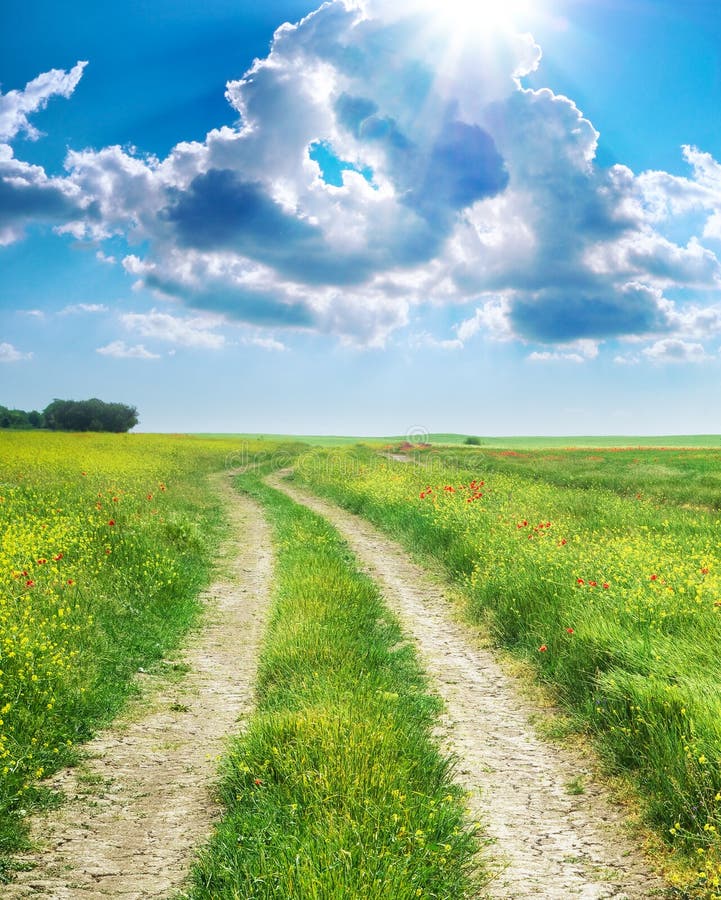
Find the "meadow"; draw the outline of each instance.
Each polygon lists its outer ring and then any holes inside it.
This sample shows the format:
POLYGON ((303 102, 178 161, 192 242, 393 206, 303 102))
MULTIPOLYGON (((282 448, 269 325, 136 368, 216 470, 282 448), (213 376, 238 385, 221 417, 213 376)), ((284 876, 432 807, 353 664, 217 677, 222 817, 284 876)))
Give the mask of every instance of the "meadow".
POLYGON ((137 672, 157 672, 201 614, 197 593, 207 583, 213 555, 224 529, 221 500, 208 479, 215 472, 250 468, 237 485, 261 501, 275 529, 278 558, 275 604, 257 683, 257 712, 248 731, 227 756, 222 794, 227 814, 196 868, 194 896, 367 896, 371 897, 464 896, 476 845, 464 821, 463 793, 453 784, 451 768, 430 737, 440 704, 429 692, 410 646, 396 652, 402 634, 371 581, 356 570, 345 546, 328 524, 261 483, 260 475, 287 463, 308 446, 208 438, 11 433, 2 436, 0 520, 0 632, 2 721, 0 725, 0 877, 12 877, 12 852, 22 848, 27 817, 37 808, 57 801, 43 781, 58 768, 76 762, 83 742, 112 720, 136 689, 137 672))
POLYGON ((275 531, 274 607, 260 665, 256 713, 223 762, 221 794, 226 814, 194 870, 192 896, 382 896, 391 883, 396 896, 462 896, 469 889, 475 839, 463 817, 463 798, 431 736, 439 710, 411 648, 398 649, 401 633, 373 583, 359 571, 346 546, 328 524, 264 484, 261 475, 294 463, 296 479, 378 524, 429 564, 440 563, 465 596, 467 617, 513 653, 529 661, 565 710, 568 728, 591 736, 608 770, 632 783, 648 822, 682 866, 688 896, 716 898, 721 894, 721 660, 717 649, 721 635, 721 451, 703 447, 561 448, 443 446, 388 455, 382 447, 351 444, 329 447, 225 437, 6 433, 0 436, 0 856, 0 873, 22 843, 28 814, 53 800, 43 781, 53 771, 76 760, 81 743, 112 719, 134 691, 137 670, 155 671, 200 618, 198 591, 207 583, 215 550, 226 526, 211 473, 251 466, 235 485, 261 503, 275 531))
POLYGON ((311 452, 298 461, 296 477, 404 541, 417 556, 439 560, 453 579, 465 589, 468 617, 489 630, 498 644, 531 661, 579 729, 592 734, 608 768, 631 779, 643 799, 646 820, 685 860, 691 860, 698 889, 715 892, 721 873, 721 698, 717 689, 721 679, 721 548, 719 544, 719 452, 711 450, 502 451, 464 448, 409 452, 405 462, 381 458, 367 448, 311 452))
POLYGON ((42 778, 76 759, 77 747, 115 715, 134 688, 133 679, 139 669, 149 669, 174 647, 198 616, 197 592, 207 581, 212 550, 222 529, 220 500, 208 484, 207 474, 232 459, 239 445, 175 437, 5 432, 0 438, 0 861, 22 844, 26 816, 38 805, 51 800, 42 778))

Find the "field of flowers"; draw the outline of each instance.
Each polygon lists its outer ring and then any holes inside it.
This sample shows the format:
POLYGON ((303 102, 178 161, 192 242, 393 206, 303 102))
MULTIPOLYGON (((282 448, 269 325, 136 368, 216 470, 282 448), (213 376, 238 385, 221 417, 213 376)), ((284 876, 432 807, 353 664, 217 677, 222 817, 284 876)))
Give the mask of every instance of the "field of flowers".
MULTIPOLYGON (((467 591, 470 617, 487 624, 500 643, 532 660, 583 728, 593 733, 608 764, 632 777, 645 799, 647 818, 678 852, 694 859, 696 885, 702 896, 717 896, 721 842, 721 656, 718 651, 721 635, 721 515, 703 505, 693 505, 689 499, 703 499, 702 489, 678 504, 661 500, 658 466, 653 465, 653 499, 647 499, 642 466, 629 496, 628 454, 597 451, 609 473, 617 465, 624 495, 577 475, 572 481, 557 450, 551 466, 542 454, 525 454, 525 466, 515 458, 513 472, 498 463, 498 456, 481 452, 418 455, 408 463, 394 462, 359 448, 351 450, 317 451, 300 460, 297 476, 405 540, 417 553, 437 556, 467 591), (545 465, 554 472, 554 480, 539 475, 545 465)), ((719 452, 708 451, 704 469, 713 471, 719 452)))
POLYGON ((198 611, 196 593, 207 577, 212 547, 220 525, 220 504, 204 475, 234 461, 234 442, 142 435, 82 435, 15 432, 0 435, 0 856, 18 846, 26 813, 44 799, 41 778, 74 758, 75 748, 120 708, 138 668, 150 666, 178 642, 198 611))

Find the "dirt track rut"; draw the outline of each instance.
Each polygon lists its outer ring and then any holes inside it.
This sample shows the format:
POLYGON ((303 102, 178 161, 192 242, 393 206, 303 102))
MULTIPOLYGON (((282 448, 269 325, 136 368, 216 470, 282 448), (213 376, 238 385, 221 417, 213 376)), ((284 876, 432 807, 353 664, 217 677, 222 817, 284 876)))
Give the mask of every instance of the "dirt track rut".
POLYGON ((489 850, 495 875, 483 896, 495 900, 523 900, 529 898, 604 900, 631 900, 667 896, 667 888, 650 871, 624 829, 624 814, 607 800, 602 789, 591 780, 588 763, 539 739, 530 719, 540 711, 520 695, 511 678, 502 671, 492 652, 478 648, 469 629, 454 621, 441 586, 409 559, 406 551, 359 518, 274 476, 268 482, 328 519, 341 532, 367 572, 379 583, 388 603, 400 617, 407 634, 415 640, 423 663, 446 707, 442 740, 447 749, 458 758, 458 777, 469 793, 470 818, 480 821, 492 843, 489 850), (568 792, 581 775, 585 783, 582 795, 568 792))
POLYGON ((179 680, 143 675, 143 696, 130 715, 84 747, 87 759, 79 769, 61 772, 50 784, 69 799, 60 809, 38 818, 32 833, 38 850, 23 857, 33 869, 19 874, 15 883, 1 888, 3 898, 51 897, 55 900, 99 898, 142 900, 173 896, 186 879, 195 849, 207 838, 219 810, 212 796, 218 757, 222 752, 225 738, 238 730, 238 719, 250 711, 260 642, 264 628, 272 563, 269 530, 257 504, 231 490, 227 476, 217 482, 227 499, 232 536, 222 549, 222 575, 203 596, 207 609, 202 629, 192 636, 179 661, 189 672, 179 680))

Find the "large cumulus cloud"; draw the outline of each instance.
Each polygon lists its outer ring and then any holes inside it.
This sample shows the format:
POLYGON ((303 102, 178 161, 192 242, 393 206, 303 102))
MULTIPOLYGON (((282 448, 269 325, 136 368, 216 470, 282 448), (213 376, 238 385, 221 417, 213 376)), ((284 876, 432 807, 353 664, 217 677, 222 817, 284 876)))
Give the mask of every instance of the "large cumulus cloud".
MULTIPOLYGON (((101 241, 120 234, 133 246, 123 265, 140 284, 193 308, 255 325, 320 330, 362 344, 380 344, 424 303, 459 306, 456 346, 482 333, 494 339, 569 346, 611 338, 646 337, 670 354, 671 342, 705 323, 721 331, 714 298, 721 284, 721 166, 700 150, 684 148, 692 173, 685 179, 658 172, 636 174, 623 165, 605 169, 596 164, 597 131, 570 98, 524 87, 522 79, 537 67, 542 53, 530 36, 479 28, 460 35, 419 0, 333 0, 299 23, 278 28, 269 55, 227 86, 226 97, 239 116, 237 125, 211 131, 203 142, 179 143, 165 159, 139 156, 117 147, 70 152, 65 176, 53 178, 14 159, 8 145, 0 153, 0 240, 17 240, 27 222, 45 220, 81 238, 101 241), (314 150, 319 146, 338 162, 339 177, 326 181, 314 150), (678 237, 680 220, 688 227, 683 242, 678 237)), ((0 140, 31 129, 27 116, 54 94, 69 96, 83 72, 81 63, 67 74, 53 70, 15 94, 0 96, 0 140)))

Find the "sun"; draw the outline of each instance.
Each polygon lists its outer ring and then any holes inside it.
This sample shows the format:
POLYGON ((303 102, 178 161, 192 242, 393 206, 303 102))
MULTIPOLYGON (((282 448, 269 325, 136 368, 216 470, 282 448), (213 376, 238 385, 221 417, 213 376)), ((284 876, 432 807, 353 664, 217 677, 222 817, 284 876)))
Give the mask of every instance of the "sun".
POLYGON ((465 29, 476 33, 485 31, 490 32, 528 30, 534 14, 538 12, 538 3, 531 0, 425 0, 425 8, 441 28, 443 25, 456 32, 465 29))

